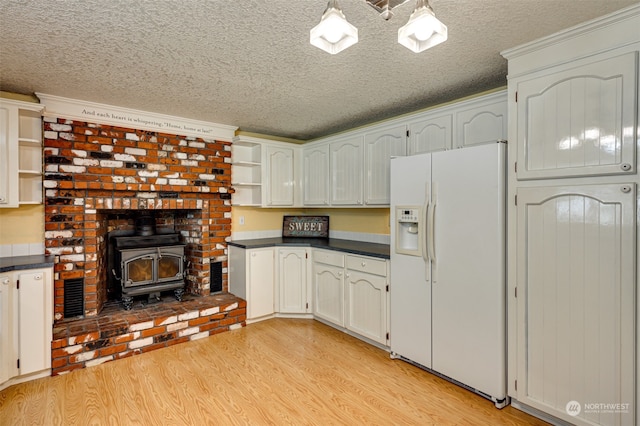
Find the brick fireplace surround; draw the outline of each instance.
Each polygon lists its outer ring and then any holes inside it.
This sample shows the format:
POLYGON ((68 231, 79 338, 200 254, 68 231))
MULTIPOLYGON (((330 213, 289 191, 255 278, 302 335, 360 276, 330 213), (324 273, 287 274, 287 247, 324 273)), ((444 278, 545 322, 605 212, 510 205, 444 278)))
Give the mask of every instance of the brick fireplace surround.
POLYGON ((246 302, 227 293, 226 266, 226 239, 231 235, 230 198, 231 167, 229 143, 64 119, 47 117, 44 121, 45 205, 45 245, 47 254, 55 256, 54 274, 54 340, 52 344, 52 371, 53 375, 220 332, 245 325, 246 302), (186 297, 183 303, 175 301, 155 306, 124 311, 109 299, 107 256, 108 232, 131 228, 135 212, 152 211, 162 218, 162 225, 181 235, 187 258, 186 297), (65 280, 83 279, 84 318, 64 318, 65 280), (222 262, 223 272, 222 294, 210 295, 210 262, 222 262))

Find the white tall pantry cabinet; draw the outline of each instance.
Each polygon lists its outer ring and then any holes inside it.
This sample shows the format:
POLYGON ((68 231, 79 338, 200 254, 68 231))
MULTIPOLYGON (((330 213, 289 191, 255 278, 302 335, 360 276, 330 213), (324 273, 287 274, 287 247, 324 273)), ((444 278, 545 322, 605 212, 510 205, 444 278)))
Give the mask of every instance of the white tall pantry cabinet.
POLYGON ((509 392, 514 406, 544 416, 549 415, 577 425, 637 425, 639 421, 638 369, 640 365, 638 338, 638 192, 638 60, 640 47, 640 4, 546 38, 503 52, 508 61, 509 154, 508 255, 509 392))

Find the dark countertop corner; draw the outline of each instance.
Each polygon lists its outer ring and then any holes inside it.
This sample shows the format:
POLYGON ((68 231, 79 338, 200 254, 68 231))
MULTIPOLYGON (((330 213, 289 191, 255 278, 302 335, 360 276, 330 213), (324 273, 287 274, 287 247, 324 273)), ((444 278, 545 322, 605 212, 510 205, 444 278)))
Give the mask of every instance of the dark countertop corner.
POLYGON ((390 246, 386 244, 374 243, 332 238, 292 238, 274 237, 272 238, 267 238, 231 241, 227 244, 245 249, 250 249, 270 247, 293 247, 297 246, 302 247, 308 247, 338 251, 354 254, 381 258, 386 259, 390 259, 390 246))
POLYGON ((13 271, 16 270, 23 270, 36 269, 46 267, 52 267, 54 262, 54 256, 48 256, 43 254, 41 255, 32 255, 8 257, 0 258, 0 273, 13 271))

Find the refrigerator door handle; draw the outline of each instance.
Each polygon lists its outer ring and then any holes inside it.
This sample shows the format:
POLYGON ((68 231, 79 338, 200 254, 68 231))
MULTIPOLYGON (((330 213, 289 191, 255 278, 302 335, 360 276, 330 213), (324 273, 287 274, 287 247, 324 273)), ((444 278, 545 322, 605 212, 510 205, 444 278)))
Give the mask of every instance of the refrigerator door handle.
POLYGON ((428 245, 427 241, 428 235, 428 214, 430 207, 430 203, 428 199, 424 205, 420 219, 419 228, 421 232, 420 239, 421 248, 422 256, 425 262, 429 262, 430 260, 428 249, 428 245))
POLYGON ((437 184, 433 182, 432 194, 433 198, 433 202, 430 207, 431 207, 428 213, 427 221, 428 231, 428 246, 429 256, 431 260, 432 264, 432 282, 435 283, 437 282, 437 262, 435 242, 435 218, 437 203, 437 184))
POLYGON ((431 207, 431 194, 428 192, 431 187, 431 182, 427 182, 424 188, 424 205, 422 209, 422 213, 420 216, 420 220, 419 229, 422 230, 422 235, 420 235, 420 242, 422 254, 424 261, 425 273, 424 280, 429 283, 431 275, 429 269, 431 258, 429 254, 429 243, 428 245, 429 231, 428 227, 429 221, 429 210, 431 207))

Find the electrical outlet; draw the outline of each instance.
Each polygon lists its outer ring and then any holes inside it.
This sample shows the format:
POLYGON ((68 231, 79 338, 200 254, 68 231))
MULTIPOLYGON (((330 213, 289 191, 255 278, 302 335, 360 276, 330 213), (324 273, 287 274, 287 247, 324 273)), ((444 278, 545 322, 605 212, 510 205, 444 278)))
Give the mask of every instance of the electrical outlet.
POLYGON ((244 216, 240 216, 239 219, 239 223, 240 225, 244 225, 245 223, 245 218, 244 216))

